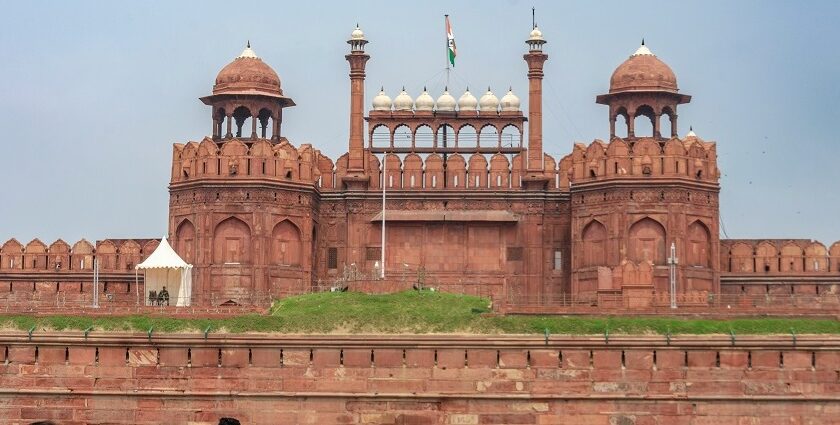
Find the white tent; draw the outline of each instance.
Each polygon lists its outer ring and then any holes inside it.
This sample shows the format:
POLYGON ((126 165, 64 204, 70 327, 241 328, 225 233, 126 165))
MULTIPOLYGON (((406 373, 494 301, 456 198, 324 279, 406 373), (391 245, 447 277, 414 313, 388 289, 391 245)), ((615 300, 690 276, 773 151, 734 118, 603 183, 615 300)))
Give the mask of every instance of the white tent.
POLYGON ((151 305, 148 295, 151 290, 158 294, 165 286, 169 295, 169 305, 184 306, 189 306, 191 300, 192 266, 184 261, 173 249, 164 237, 153 253, 144 261, 135 267, 137 281, 137 270, 144 270, 145 284, 146 305, 151 305))

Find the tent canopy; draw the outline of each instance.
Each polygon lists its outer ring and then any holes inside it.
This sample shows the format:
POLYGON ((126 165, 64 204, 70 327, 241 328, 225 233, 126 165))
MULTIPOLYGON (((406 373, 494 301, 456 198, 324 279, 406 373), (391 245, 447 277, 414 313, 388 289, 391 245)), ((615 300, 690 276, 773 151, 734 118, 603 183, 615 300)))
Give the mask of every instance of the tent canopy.
POLYGON ((162 269, 166 268, 175 269, 187 268, 192 266, 184 261, 174 250, 165 238, 163 238, 158 246, 152 254, 144 261, 134 267, 137 269, 162 269))
MULTIPOLYGON (((154 291, 157 295, 166 287, 169 294, 168 304, 179 306, 189 306, 191 301, 192 266, 184 261, 173 249, 164 237, 153 253, 144 261, 136 266, 135 270, 143 270, 145 275, 144 284, 147 295, 154 291)), ((146 298, 146 305, 154 305, 157 300, 146 298)))

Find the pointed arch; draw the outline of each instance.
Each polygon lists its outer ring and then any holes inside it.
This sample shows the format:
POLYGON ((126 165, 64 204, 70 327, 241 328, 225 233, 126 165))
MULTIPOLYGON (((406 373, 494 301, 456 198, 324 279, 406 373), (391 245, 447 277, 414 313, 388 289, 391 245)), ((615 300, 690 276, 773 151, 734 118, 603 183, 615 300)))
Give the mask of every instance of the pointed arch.
POLYGON ((649 217, 646 217, 639 220, 632 225, 629 230, 629 245, 627 251, 630 260, 638 263, 644 261, 650 261, 657 265, 661 265, 665 264, 666 253, 665 245, 666 235, 665 228, 657 221, 649 217))
POLYGON ((688 253, 687 257, 689 266, 708 268, 711 267, 711 233, 706 225, 698 219, 689 225, 687 234, 688 238, 688 253))
POLYGON ((219 223, 214 229, 213 242, 213 260, 214 264, 250 264, 251 260, 251 234, 250 227, 243 221, 236 217, 231 216, 219 223))
POLYGON ((272 265, 299 266, 300 262, 302 249, 301 232, 297 226, 287 219, 279 222, 274 228, 272 232, 271 250, 270 255, 272 265))
POLYGON ((584 227, 582 232, 583 252, 583 267, 599 266, 606 265, 606 252, 607 230, 603 223, 598 220, 592 220, 584 227))
POLYGON ((193 264, 195 261, 195 250, 196 234, 195 227, 189 219, 185 219, 177 226, 175 234, 175 243, 173 247, 182 259, 188 263, 193 264))

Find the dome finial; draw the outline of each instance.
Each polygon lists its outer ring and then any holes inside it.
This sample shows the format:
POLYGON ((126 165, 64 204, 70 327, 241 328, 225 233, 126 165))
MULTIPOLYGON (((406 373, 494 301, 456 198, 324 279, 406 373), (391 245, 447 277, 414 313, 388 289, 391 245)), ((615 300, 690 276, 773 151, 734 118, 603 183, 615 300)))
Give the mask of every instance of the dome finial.
POLYGON ((693 132, 693 126, 690 126, 690 131, 693 132))
POLYGON ((645 40, 643 36, 641 43, 642 46, 646 45, 645 44, 645 40))
POLYGON ((250 40, 248 39, 246 43, 246 48, 250 48, 251 47, 250 44, 250 40))

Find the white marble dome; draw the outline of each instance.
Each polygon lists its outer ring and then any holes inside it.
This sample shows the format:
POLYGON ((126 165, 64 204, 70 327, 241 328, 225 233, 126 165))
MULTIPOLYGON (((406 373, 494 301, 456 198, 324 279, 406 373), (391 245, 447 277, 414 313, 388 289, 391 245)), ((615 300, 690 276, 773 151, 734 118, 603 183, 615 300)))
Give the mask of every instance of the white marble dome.
POLYGON ((483 95, 479 101, 479 107, 480 111, 485 112, 494 112, 498 110, 499 100, 488 87, 487 92, 483 95))
POLYGON ((540 31, 538 27, 534 27, 532 31, 530 33, 529 41, 540 41, 544 40, 542 32, 540 31))
POLYGON ((390 97, 384 92, 384 88, 381 88, 379 94, 373 98, 372 104, 373 110, 378 111, 390 111, 392 106, 392 101, 390 97))
POLYGON ((442 95, 437 99, 436 106, 437 111, 451 112, 455 110, 457 104, 455 98, 445 89, 442 95))
POLYGON ((459 98, 458 103, 458 107, 460 111, 475 111, 478 105, 478 101, 470 92, 468 87, 464 94, 459 98))
POLYGON ((434 99, 430 96, 425 87, 424 86, 424 90, 415 100, 415 111, 430 111, 434 110, 435 104, 434 99))
POLYGON ((395 98, 393 102, 394 110, 397 111, 412 111, 414 103, 412 98, 403 88, 401 92, 395 98))
POLYGON ((350 39, 353 40, 364 40, 364 34, 363 32, 357 24, 355 28, 351 33, 351 35, 350 39))
POLYGON ((520 111, 520 99, 512 92, 511 88, 502 98, 500 103, 502 111, 520 111))

